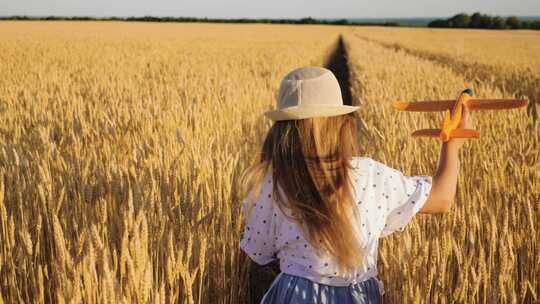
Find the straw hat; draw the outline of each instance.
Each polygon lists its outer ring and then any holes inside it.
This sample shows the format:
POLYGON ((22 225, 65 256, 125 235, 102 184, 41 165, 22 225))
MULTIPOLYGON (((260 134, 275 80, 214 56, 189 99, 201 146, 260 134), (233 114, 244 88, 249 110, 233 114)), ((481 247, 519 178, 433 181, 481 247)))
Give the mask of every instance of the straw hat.
POLYGON ((282 80, 277 98, 277 109, 264 112, 265 116, 275 121, 282 120, 291 120, 308 118, 313 117, 343 115, 358 110, 360 106, 354 106, 344 105, 339 84, 334 74, 326 68, 314 66, 308 66, 295 69, 289 72, 282 80))

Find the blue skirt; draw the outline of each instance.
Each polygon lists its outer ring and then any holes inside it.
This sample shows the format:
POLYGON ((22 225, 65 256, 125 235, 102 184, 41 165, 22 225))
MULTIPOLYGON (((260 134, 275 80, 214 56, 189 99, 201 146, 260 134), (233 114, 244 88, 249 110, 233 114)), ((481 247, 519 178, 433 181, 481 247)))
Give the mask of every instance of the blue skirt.
POLYGON ((320 284, 305 278, 281 272, 275 279, 261 301, 262 304, 279 303, 303 304, 310 303, 319 303, 323 304, 338 303, 349 303, 362 304, 381 303, 381 294, 379 288, 379 282, 377 278, 373 277, 353 285, 347 286, 335 286, 320 284))

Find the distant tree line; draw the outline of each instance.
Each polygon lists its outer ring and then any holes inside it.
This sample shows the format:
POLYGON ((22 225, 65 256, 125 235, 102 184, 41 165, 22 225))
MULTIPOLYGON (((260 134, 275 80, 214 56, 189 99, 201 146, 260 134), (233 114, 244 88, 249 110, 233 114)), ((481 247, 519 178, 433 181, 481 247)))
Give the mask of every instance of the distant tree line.
POLYGON ((399 24, 395 22, 354 22, 346 19, 330 20, 322 20, 309 17, 298 19, 251 19, 247 18, 229 19, 206 18, 186 17, 156 17, 152 16, 132 17, 103 17, 75 16, 71 17, 67 16, 50 16, 44 17, 22 16, 7 16, 5 17, 0 17, 0 20, 46 20, 69 21, 128 21, 151 22, 201 22, 224 23, 261 23, 284 24, 315 24, 338 25, 369 25, 392 26, 399 26, 399 24))
POLYGON ((429 23, 427 27, 450 28, 469 28, 492 29, 531 29, 540 30, 540 20, 522 20, 515 16, 506 17, 494 16, 478 13, 480 12, 475 12, 474 14, 470 15, 463 13, 458 14, 448 19, 437 19, 429 23))

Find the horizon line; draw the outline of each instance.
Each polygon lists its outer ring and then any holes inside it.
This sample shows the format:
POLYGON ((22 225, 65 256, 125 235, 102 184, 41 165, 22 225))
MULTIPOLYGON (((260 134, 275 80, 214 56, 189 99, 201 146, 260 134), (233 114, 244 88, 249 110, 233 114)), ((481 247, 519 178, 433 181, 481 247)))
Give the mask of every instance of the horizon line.
MULTIPOLYGON (((229 17, 187 16, 163 15, 154 15, 150 14, 140 15, 65 15, 48 14, 42 15, 16 14, 4 15, 0 15, 0 18, 21 17, 37 18, 50 17, 65 17, 69 18, 76 17, 103 18, 128 18, 132 17, 139 18, 144 17, 167 18, 187 18, 210 19, 220 19, 224 20, 229 19, 249 19, 254 20, 258 19, 281 20, 296 20, 308 18, 326 20, 341 20, 364 19, 364 20, 373 19, 431 19, 452 17, 463 12, 448 16, 408 16, 398 17, 394 16, 378 17, 312 17, 314 16, 292 17, 229 17)), ((513 16, 518 17, 536 17, 540 18, 540 15, 496 15, 486 14, 490 16, 511 17, 513 16)))

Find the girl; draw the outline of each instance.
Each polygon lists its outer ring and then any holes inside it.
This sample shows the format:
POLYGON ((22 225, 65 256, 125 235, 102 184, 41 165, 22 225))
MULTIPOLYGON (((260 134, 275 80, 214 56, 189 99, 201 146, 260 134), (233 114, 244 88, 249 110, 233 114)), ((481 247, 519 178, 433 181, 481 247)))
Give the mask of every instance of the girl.
MULTIPOLYGON (((247 222, 239 246, 253 260, 261 266, 279 258, 281 271, 264 296, 261 303, 380 303, 383 285, 377 276, 377 253, 378 239, 404 227, 416 213, 437 213, 449 211, 455 195, 459 163, 458 152, 463 143, 463 139, 453 139, 442 144, 437 171, 434 176, 405 176, 400 172, 368 157, 356 156, 359 141, 354 113, 359 107, 344 105, 338 81, 332 72, 322 67, 310 66, 296 69, 288 73, 281 82, 276 110, 265 112, 266 116, 275 121, 264 141, 260 161, 245 172, 242 179, 248 193, 242 207, 247 222)), ((465 107, 460 127, 467 127, 468 111, 465 107)))

